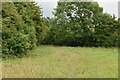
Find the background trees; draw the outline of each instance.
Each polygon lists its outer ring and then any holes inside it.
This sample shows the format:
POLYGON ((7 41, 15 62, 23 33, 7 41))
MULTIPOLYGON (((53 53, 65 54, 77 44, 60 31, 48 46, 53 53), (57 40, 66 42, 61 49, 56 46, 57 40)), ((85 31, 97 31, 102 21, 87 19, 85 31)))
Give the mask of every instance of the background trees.
POLYGON ((103 13, 103 8, 99 6, 97 2, 58 2, 58 5, 54 12, 54 20, 51 28, 48 32, 47 38, 46 41, 49 40, 49 41, 45 43, 48 43, 56 45, 60 45, 75 46, 103 46, 108 47, 113 46, 117 46, 118 36, 118 35, 117 31, 119 26, 117 26, 117 22, 118 23, 115 17, 116 16, 112 16, 106 13, 103 13))
POLYGON ((117 46, 118 42, 118 34, 117 29, 118 31, 119 27, 117 24, 118 22, 119 21, 115 20, 115 17, 110 15, 106 13, 98 15, 95 17, 95 20, 98 21, 94 23, 95 25, 95 33, 94 31, 95 35, 94 33, 96 44, 94 45, 99 46, 104 46, 108 47, 113 46, 117 46))

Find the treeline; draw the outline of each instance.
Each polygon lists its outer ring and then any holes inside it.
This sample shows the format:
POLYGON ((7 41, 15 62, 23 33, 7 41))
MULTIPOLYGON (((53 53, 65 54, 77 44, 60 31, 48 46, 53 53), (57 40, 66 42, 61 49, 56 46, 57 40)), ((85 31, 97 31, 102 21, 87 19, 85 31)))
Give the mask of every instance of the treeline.
POLYGON ((32 50, 35 46, 44 45, 49 45, 68 46, 83 46, 100 47, 98 46, 107 47, 117 47, 118 45, 118 40, 120 39, 119 34, 120 25, 120 21, 116 20, 115 16, 112 16, 106 13, 103 13, 103 8, 100 7, 97 2, 58 2, 58 6, 57 7, 54 11, 54 18, 43 18, 41 8, 35 5, 37 5, 37 4, 33 2, 3 2, 2 5, 2 47, 3 57, 8 56, 13 56, 11 55, 19 56, 24 55, 26 54, 28 50, 32 50))
POLYGON ((56 9, 55 8, 54 17, 53 19, 46 18, 47 22, 45 23, 52 23, 47 27, 51 27, 50 28, 47 33, 48 33, 45 38, 43 44, 48 44, 70 46, 80 46, 97 47, 117 47, 118 45, 118 41, 120 38, 119 34, 120 24, 114 15, 112 17, 111 15, 107 13, 103 13, 103 8, 99 6, 100 5, 96 2, 58 2, 58 5, 56 9))

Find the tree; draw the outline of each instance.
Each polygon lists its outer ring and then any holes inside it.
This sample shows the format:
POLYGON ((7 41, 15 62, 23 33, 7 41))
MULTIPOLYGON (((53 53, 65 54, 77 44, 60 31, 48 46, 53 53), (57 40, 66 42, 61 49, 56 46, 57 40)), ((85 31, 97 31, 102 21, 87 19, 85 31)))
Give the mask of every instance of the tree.
POLYGON ((43 31, 42 34, 43 38, 42 36, 42 44, 46 45, 53 44, 55 42, 53 36, 54 38, 55 32, 56 34, 54 25, 55 23, 54 22, 54 18, 47 17, 46 19, 44 16, 43 20, 44 18, 44 25, 45 23, 44 27, 45 26, 43 31))
POLYGON ((20 56, 26 54, 26 53, 29 49, 33 49, 34 46, 39 43, 40 45, 40 40, 39 36, 41 36, 41 33, 43 25, 43 21, 41 17, 42 15, 41 16, 41 11, 39 7, 33 2, 3 2, 2 7, 3 5, 2 12, 3 23, 2 26, 3 27, 2 34, 3 34, 2 37, 2 44, 3 56, 9 56, 13 55, 20 56), (33 10, 30 9, 32 8, 33 10))
POLYGON ((100 7, 99 6, 97 2, 86 2, 88 3, 84 2, 58 2, 58 7, 56 8, 54 13, 55 17, 55 24, 56 22, 55 26, 57 31, 56 30, 55 39, 55 44, 62 45, 80 46, 92 46, 92 43, 91 44, 88 42, 92 41, 91 42, 93 41, 92 34, 93 36, 94 26, 93 23, 92 25, 94 15, 99 14, 97 13, 102 13, 103 11, 104 10, 100 7))
POLYGON ((47 43, 53 44, 56 45, 76 46, 108 46, 108 47, 112 46, 116 46, 117 44, 118 39, 117 38, 118 36, 117 31, 116 33, 118 27, 117 24, 118 23, 115 17, 116 16, 112 16, 106 13, 103 13, 103 8, 99 6, 100 5, 96 2, 75 2, 72 0, 73 2, 64 2, 64 0, 60 0, 57 7, 53 13, 54 15, 55 16, 53 21, 51 22, 55 23, 50 26, 52 26, 48 32, 48 34, 46 38, 47 43))
POLYGON ((41 44, 41 33, 44 26, 44 21, 43 23, 42 14, 41 16, 42 12, 41 9, 43 8, 41 8, 35 5, 37 5, 37 4, 33 2, 27 2, 25 3, 21 2, 17 2, 15 3, 14 3, 17 8, 17 13, 18 11, 19 15, 22 15, 22 19, 24 20, 25 24, 26 24, 29 26, 25 29, 27 29, 26 32, 26 33, 30 33, 30 32, 32 33, 28 36, 35 36, 30 38, 31 42, 32 47, 33 46, 36 45, 34 42, 38 41, 37 42, 37 45, 39 45, 41 44), (37 37, 37 41, 36 39, 35 41, 36 38, 34 37, 37 37))
POLYGON ((118 23, 116 19, 115 21, 115 17, 110 15, 106 13, 102 14, 98 14, 95 16, 94 17, 94 23, 95 29, 94 36, 95 42, 95 46, 108 46, 108 47, 112 46, 116 46, 118 44, 116 43, 118 39, 117 38, 117 34, 116 36, 117 33, 116 32, 118 28, 117 23, 118 23))

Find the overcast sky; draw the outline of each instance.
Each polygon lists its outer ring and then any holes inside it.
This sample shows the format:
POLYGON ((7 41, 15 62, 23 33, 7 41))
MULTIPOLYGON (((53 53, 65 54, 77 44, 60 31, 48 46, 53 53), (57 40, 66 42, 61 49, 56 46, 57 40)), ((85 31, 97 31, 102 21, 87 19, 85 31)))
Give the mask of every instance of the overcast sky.
MULTIPOLYGON (((118 16, 118 1, 120 1, 120 0, 95 0, 93 1, 97 1, 102 8, 103 6, 104 12, 106 12, 112 15, 115 14, 117 18, 118 16)), ((53 17, 52 12, 55 7, 56 9, 57 3, 59 0, 36 0, 36 1, 38 4, 39 5, 44 9, 42 9, 43 13, 43 16, 46 17, 53 17)))

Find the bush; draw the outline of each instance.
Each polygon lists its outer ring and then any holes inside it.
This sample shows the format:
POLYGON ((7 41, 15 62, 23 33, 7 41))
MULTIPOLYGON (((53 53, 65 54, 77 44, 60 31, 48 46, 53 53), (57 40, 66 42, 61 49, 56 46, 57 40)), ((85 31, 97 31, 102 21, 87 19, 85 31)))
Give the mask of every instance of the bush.
POLYGON ((25 35, 18 33, 17 35, 10 38, 5 41, 3 41, 3 45, 4 45, 3 48, 3 55, 7 55, 11 56, 12 55, 19 56, 24 55, 24 52, 25 54, 30 47, 30 44, 28 43, 29 39, 27 35, 25 35), (5 42, 6 44, 5 46, 4 44, 5 42))
POLYGON ((43 21, 42 21, 40 8, 33 2, 3 2, 2 7, 2 12, 3 12, 2 16, 3 20, 2 23, 3 21, 2 28, 3 26, 2 35, 2 46, 3 56, 20 56, 25 55, 27 51, 32 49, 37 45, 35 44, 40 44, 40 39, 42 38, 37 38, 42 35, 40 35, 42 30, 41 30, 43 25, 43 21), (30 9, 33 8, 33 10, 30 9))

